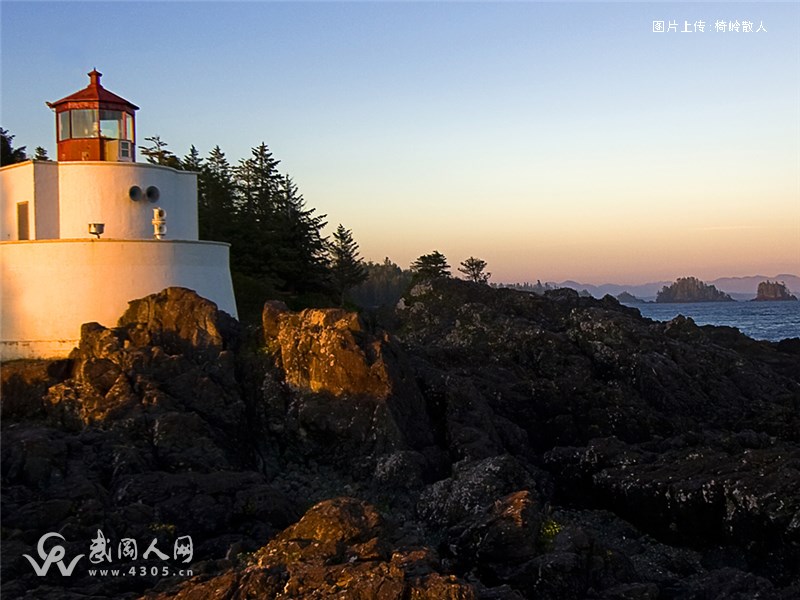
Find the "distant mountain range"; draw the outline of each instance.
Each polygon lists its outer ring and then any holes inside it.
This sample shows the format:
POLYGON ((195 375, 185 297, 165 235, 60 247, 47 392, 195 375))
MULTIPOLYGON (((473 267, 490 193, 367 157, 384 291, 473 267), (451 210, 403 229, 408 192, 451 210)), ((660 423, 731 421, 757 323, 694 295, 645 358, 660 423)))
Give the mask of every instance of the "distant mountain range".
MULTIPOLYGON (((740 277, 725 277, 705 282, 729 294, 736 300, 750 300, 756 297, 759 283, 766 280, 784 282, 792 294, 800 295, 800 277, 792 274, 780 274, 770 277, 759 275, 740 277)), ((599 298, 609 294, 615 297, 623 292, 627 292, 643 300, 654 300, 658 292, 665 286, 669 286, 674 281, 666 281, 654 282, 638 285, 629 285, 610 283, 599 285, 586 284, 570 280, 560 282, 548 282, 548 285, 558 287, 568 287, 580 291, 585 289, 593 296, 599 298)))

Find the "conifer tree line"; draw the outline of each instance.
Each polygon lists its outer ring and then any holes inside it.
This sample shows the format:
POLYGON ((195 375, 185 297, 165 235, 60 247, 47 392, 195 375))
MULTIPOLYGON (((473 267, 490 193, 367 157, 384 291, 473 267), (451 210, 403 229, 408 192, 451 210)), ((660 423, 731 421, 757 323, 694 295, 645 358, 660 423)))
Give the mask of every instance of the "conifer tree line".
POLYGON ((150 144, 139 149, 148 162, 198 172, 198 213, 200 238, 231 243, 231 269, 241 312, 256 317, 265 297, 282 297, 294 305, 343 303, 348 290, 366 279, 367 275, 351 232, 340 225, 330 240, 323 235, 327 215, 316 214, 315 208, 309 208, 291 177, 278 171, 279 162, 264 142, 252 149, 250 156, 232 164, 219 146, 215 146, 204 159, 193 145, 186 156, 178 159, 158 136, 144 138, 150 144))
POLYGON ((0 127, 0 166, 4 166, 26 161, 31 159, 38 160, 49 161, 50 159, 45 148, 38 146, 35 149, 33 156, 28 156, 27 147, 23 146, 15 148, 13 146, 14 135, 10 134, 8 130, 0 127))

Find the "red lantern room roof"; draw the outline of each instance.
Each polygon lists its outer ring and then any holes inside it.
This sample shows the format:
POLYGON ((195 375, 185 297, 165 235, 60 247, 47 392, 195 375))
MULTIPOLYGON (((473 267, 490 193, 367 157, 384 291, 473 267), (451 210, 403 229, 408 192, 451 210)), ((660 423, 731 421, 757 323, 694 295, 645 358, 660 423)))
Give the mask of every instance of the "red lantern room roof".
POLYGON ((54 102, 48 102, 47 105, 54 110, 74 108, 94 107, 103 109, 116 110, 125 110, 132 111, 139 110, 137 106, 104 88, 100 83, 101 73, 94 69, 88 75, 90 79, 90 84, 85 88, 68 96, 54 102))

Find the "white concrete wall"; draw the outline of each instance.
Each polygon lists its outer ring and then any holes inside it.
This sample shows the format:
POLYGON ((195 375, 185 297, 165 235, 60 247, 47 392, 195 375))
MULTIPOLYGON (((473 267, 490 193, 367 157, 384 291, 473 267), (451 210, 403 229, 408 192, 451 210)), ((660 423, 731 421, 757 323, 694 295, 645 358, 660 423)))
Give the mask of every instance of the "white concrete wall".
POLYGON ((35 229, 35 234, 30 239, 59 239, 60 211, 58 193, 58 180, 59 168, 58 163, 51 161, 35 161, 33 174, 34 180, 35 203, 31 203, 33 207, 33 213, 31 217, 31 224, 35 229))
POLYGON ((17 220, 17 202, 29 202, 29 223, 30 229, 29 234, 30 238, 34 239, 34 165, 32 161, 7 166, 0 169, 0 241, 13 241, 18 239, 17 220))
POLYGON ((216 303, 220 309, 237 316, 229 267, 229 245, 216 242, 142 240, 138 241, 92 240, 36 241, 0 243, 0 359, 65 357, 77 343, 82 323, 95 321, 107 326, 114 326, 130 301, 172 286, 187 287, 216 303))
POLYGON ((69 239, 93 237, 88 233, 88 223, 96 222, 106 224, 103 238, 118 239, 153 239, 153 208, 160 207, 167 211, 167 240, 198 240, 197 193, 197 177, 194 173, 146 163, 90 162, 59 162, 60 239, 69 239), (138 186, 144 191, 151 186, 159 188, 160 198, 156 203, 144 199, 133 202, 128 195, 131 186, 138 186))
POLYGON ((88 223, 105 223, 104 238, 121 239, 153 239, 153 208, 160 207, 167 211, 167 240, 198 240, 197 173, 176 170, 171 168, 147 163, 92 162, 61 162, 29 161, 0 169, 0 241, 17 241, 16 203, 29 201, 30 239, 94 239, 88 231, 88 223), (132 201, 129 196, 131 186, 138 186, 145 192, 149 186, 158 187, 160 196, 157 202, 151 202, 146 199, 132 201))

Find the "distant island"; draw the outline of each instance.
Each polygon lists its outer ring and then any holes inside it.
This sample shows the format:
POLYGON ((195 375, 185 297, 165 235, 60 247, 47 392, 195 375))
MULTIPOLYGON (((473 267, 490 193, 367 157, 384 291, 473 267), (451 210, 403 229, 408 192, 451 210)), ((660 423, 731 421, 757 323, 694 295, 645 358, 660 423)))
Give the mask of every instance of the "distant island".
POLYGON ((734 302, 733 298, 729 295, 719 290, 713 285, 709 285, 694 277, 686 277, 684 278, 679 278, 672 284, 668 286, 664 286, 661 291, 657 293, 656 303, 683 303, 706 302, 734 302))
POLYGON ((645 303, 645 300, 641 299, 630 293, 625 290, 616 296, 616 299, 621 303, 626 304, 645 303))
POLYGON ((772 282, 768 280, 762 282, 758 285, 757 296, 753 301, 798 301, 797 297, 790 293, 785 283, 783 282, 772 282))

